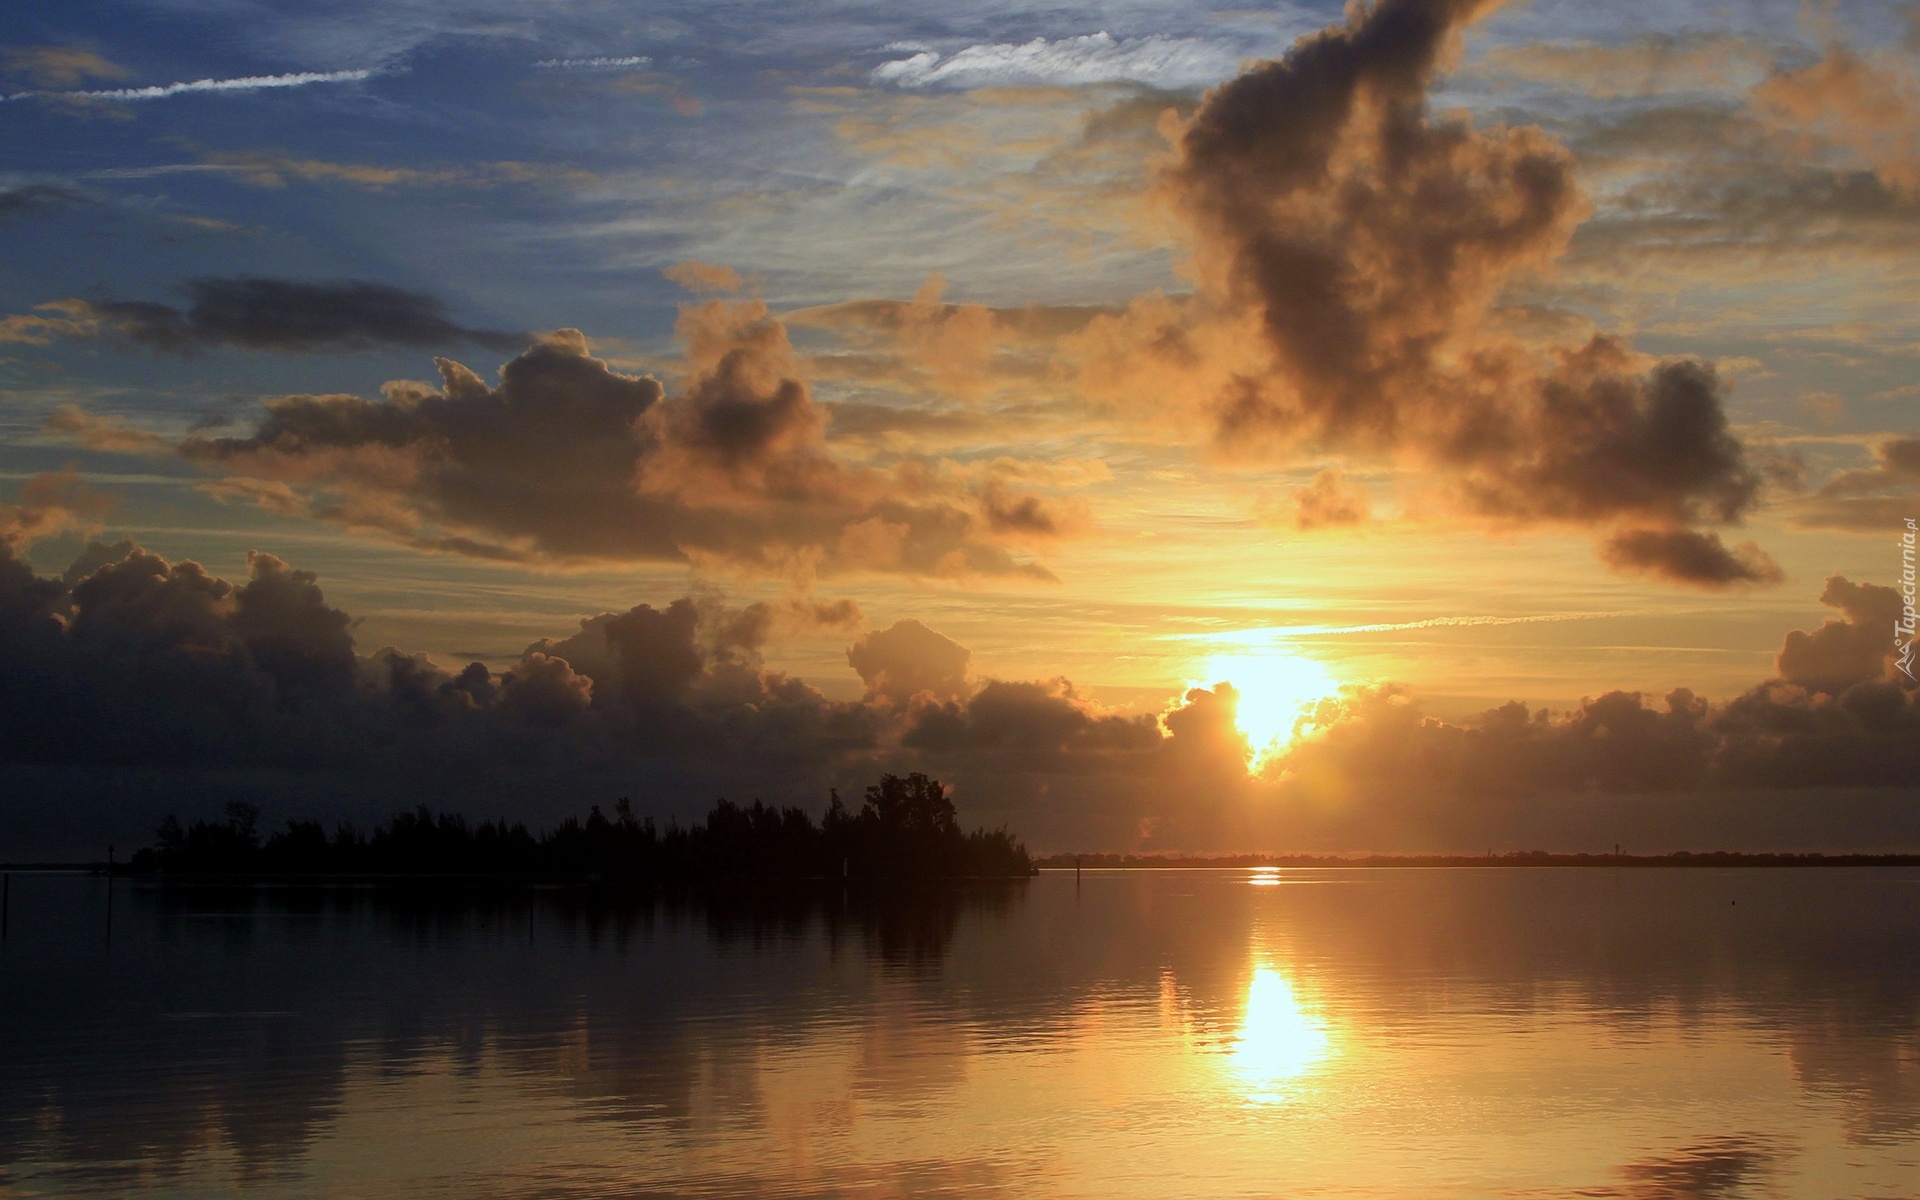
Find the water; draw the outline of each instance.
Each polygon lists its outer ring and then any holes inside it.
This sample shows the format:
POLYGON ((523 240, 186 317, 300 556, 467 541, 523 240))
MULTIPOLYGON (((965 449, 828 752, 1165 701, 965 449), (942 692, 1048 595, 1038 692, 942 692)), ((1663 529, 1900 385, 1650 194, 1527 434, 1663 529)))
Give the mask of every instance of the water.
POLYGON ((1920 870, 1384 870, 1048 873, 1022 887, 919 904, 833 894, 725 903, 597 901, 563 892, 416 896, 380 891, 167 894, 115 884, 81 876, 15 875, 0 972, 0 1187, 5 1196, 594 1197, 894 1196, 1147 1197, 1319 1196, 1916 1197, 1920 1179, 1920 870))

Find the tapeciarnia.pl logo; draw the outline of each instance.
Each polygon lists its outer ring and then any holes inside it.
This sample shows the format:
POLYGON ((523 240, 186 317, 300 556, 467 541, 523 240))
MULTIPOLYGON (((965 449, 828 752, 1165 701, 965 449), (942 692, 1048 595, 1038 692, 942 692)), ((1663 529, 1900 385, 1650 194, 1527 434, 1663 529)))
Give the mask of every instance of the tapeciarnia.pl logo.
POLYGON ((1894 627, 1894 642, 1897 655, 1896 666, 1911 680, 1920 681, 1915 674, 1916 584, 1916 518, 1908 517, 1901 540, 1902 554, 1902 569, 1899 586, 1903 601, 1903 610, 1894 627))

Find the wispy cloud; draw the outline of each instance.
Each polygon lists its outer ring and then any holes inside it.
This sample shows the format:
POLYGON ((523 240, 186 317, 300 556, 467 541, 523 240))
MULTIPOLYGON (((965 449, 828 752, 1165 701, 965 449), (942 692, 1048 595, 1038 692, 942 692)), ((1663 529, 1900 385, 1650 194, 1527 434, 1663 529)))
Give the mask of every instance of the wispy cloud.
POLYGON ((30 91, 11 94, 3 98, 8 101, 36 98, 133 102, 169 98, 180 94, 240 92, 297 87, 315 84, 365 81, 375 73, 370 70, 345 70, 328 72, 299 72, 268 76, 254 76, 223 79, 209 79, 132 88, 54 91, 30 91))
POLYGON ((1434 617, 1414 621, 1335 625, 1316 624, 1262 627, 1173 635, 1174 640, 1240 644, 1265 644, 1293 638, 1406 631, 1436 628, 1502 626, 1566 622, 1615 618, 1669 615, 1674 609, 1624 609, 1619 610, 1504 616, 1483 615, 1434 617))
POLYGON ((592 57, 565 59, 549 59, 537 61, 533 64, 536 68, 550 70, 583 71, 640 69, 651 66, 653 60, 647 56, 622 56, 618 57, 592 57))
POLYGON ((1196 86, 1213 83, 1234 73, 1239 57, 1226 46, 1202 40, 1156 36, 1120 40, 1103 31, 1094 34, 1053 40, 1038 37, 1024 44, 982 44, 970 46, 945 57, 930 49, 880 64, 869 73, 872 81, 912 88, 935 87, 968 88, 1040 84, 1071 85, 1130 82, 1166 87, 1196 86))

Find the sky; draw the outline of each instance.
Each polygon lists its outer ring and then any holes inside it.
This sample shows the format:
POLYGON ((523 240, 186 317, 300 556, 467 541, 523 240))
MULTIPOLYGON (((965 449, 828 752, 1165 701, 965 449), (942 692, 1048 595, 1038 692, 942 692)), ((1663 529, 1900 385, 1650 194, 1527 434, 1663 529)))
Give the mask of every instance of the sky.
POLYGON ((963 820, 1010 825, 1041 850, 1605 848, 1624 830, 1647 846, 1920 847, 1920 715, 1903 661, 1913 587, 1901 540, 1920 510, 1920 7, 1888 3, 1594 4, 1385 0, 1369 5, 383 3, 126 0, 8 5, 0 29, 0 770, 10 780, 0 853, 64 854, 244 797, 279 815, 365 816, 416 800, 543 821, 624 795, 666 819, 725 795, 818 807, 890 770, 925 770, 953 786, 963 820))

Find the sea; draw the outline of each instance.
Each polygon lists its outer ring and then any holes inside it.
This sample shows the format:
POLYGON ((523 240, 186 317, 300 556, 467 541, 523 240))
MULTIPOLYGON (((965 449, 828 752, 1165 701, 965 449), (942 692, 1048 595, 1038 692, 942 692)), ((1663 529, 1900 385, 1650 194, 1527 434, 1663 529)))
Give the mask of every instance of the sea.
POLYGON ((1025 882, 882 891, 837 883, 652 895, 589 889, 420 886, 169 888, 81 873, 11 873, 0 950, 0 1195, 8 1197, 1269 1197, 1886 1197, 1920 1197, 1920 869, 1328 868, 1047 871, 1025 882))

